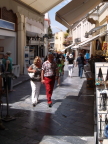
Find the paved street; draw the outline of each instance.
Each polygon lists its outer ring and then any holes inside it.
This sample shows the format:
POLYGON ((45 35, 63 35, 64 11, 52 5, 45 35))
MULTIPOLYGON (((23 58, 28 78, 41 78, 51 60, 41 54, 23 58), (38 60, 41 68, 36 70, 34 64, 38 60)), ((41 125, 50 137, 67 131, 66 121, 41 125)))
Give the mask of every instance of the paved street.
MULTIPOLYGON (((49 108, 47 104, 44 85, 42 85, 39 100, 39 102, 36 107, 33 107, 31 103, 31 96, 30 98, 31 90, 30 83, 31 82, 27 81, 13 88, 17 91, 9 93, 9 113, 10 115, 15 117, 17 119, 9 122, 3 122, 3 123, 6 128, 5 130, 0 130, 0 144, 94 144, 94 102, 93 89, 87 89, 86 86, 86 79, 84 76, 81 80, 78 76, 77 78, 78 70, 76 66, 74 69, 73 76, 72 78, 68 77, 67 68, 67 66, 65 66, 65 73, 63 77, 62 78, 62 82, 60 87, 56 87, 56 83, 54 90, 52 98, 53 103, 53 107, 49 108)), ((5 97, 3 97, 2 117, 6 116, 6 102, 5 97)))

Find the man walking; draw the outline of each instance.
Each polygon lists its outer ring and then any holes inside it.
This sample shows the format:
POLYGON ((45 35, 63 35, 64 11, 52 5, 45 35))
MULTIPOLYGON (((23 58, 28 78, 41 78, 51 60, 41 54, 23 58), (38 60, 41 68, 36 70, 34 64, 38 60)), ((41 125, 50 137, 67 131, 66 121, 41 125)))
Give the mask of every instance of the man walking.
POLYGON ((76 65, 78 65, 79 70, 79 74, 78 74, 80 78, 82 78, 84 66, 85 61, 83 56, 81 52, 79 55, 79 56, 76 61, 76 65))
POLYGON ((48 55, 48 60, 43 63, 42 67, 41 78, 41 82, 45 84, 46 90, 46 94, 49 108, 50 107, 52 107, 52 103, 51 98, 54 86, 56 74, 57 68, 56 62, 55 64, 54 60, 54 56, 51 54, 48 55))

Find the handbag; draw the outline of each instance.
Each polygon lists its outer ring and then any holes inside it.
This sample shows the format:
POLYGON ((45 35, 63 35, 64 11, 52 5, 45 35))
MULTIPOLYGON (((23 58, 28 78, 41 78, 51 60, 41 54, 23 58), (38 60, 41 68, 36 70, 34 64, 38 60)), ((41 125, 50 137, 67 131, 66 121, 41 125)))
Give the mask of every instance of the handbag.
POLYGON ((28 75, 29 75, 31 80, 33 81, 37 81, 37 82, 41 81, 41 77, 38 72, 36 73, 28 73, 28 75))
POLYGON ((31 78, 35 78, 35 74, 33 73, 28 73, 29 77, 31 78))

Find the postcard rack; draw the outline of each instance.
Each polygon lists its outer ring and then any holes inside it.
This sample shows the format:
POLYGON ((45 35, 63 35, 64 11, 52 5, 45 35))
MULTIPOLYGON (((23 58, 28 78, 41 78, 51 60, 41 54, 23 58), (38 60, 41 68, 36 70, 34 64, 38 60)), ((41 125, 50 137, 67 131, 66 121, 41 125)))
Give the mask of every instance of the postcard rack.
POLYGON ((97 143, 100 144, 108 144, 108 84, 106 80, 107 73, 108 69, 108 63, 104 62, 96 62, 95 65, 95 76, 96 92, 96 102, 97 118, 97 143), (99 69, 101 69, 103 79, 102 82, 98 81, 98 86, 97 83, 97 79, 100 80, 98 79, 99 73, 99 69))

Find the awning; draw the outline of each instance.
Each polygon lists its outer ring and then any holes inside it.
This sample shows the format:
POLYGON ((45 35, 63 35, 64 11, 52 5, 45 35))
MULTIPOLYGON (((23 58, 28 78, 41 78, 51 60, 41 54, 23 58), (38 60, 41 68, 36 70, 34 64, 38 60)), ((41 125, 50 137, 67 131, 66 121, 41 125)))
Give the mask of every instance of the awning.
POLYGON ((69 48, 70 48, 75 45, 73 44, 70 45, 59 51, 61 51, 62 52, 69 48))
POLYGON ((78 43, 79 47, 82 46, 83 46, 92 41, 102 36, 106 35, 106 31, 102 33, 95 36, 91 38, 87 38, 89 39, 85 41, 79 44, 78 43))
POLYGON ((6 7, 8 11, 9 10, 13 10, 13 12, 17 14, 21 14, 30 19, 32 19, 40 22, 44 22, 44 13, 45 13, 57 5, 64 0, 0 0, 0 7, 6 7))
POLYGON ((57 5, 63 1, 65 0, 14 0, 20 2, 21 2, 32 8, 36 10, 42 14, 44 14, 57 5))
POLYGON ((79 47, 79 45, 76 45, 71 48, 72 49, 78 49, 79 47))
POLYGON ((51 50, 55 50, 52 48, 48 49, 51 50))
POLYGON ((90 47, 82 47, 79 49, 90 50, 90 47))
POLYGON ((72 24, 79 20, 83 17, 89 12, 102 2, 102 0, 79 0, 81 1, 77 0, 73 0, 65 6, 63 8, 56 12, 56 16, 55 19, 62 24, 67 27, 70 28, 71 25, 72 27, 72 24))
POLYGON ((99 30, 104 27, 108 25, 106 24, 104 24, 104 25, 96 27, 92 29, 87 33, 90 34, 98 30, 99 30))
MULTIPOLYGON (((96 39, 105 35, 106 35, 107 31, 104 32, 99 34, 91 38, 89 38, 85 41, 79 44, 72 47, 71 49, 76 49, 81 48, 81 47, 86 45, 88 43, 96 39)), ((83 49, 88 49, 88 47, 83 47, 83 49)))
POLYGON ((70 45, 64 48, 66 49, 71 47, 75 45, 73 44, 70 45))
POLYGON ((66 49, 63 49, 59 51, 63 52, 66 51, 64 50, 66 49))

